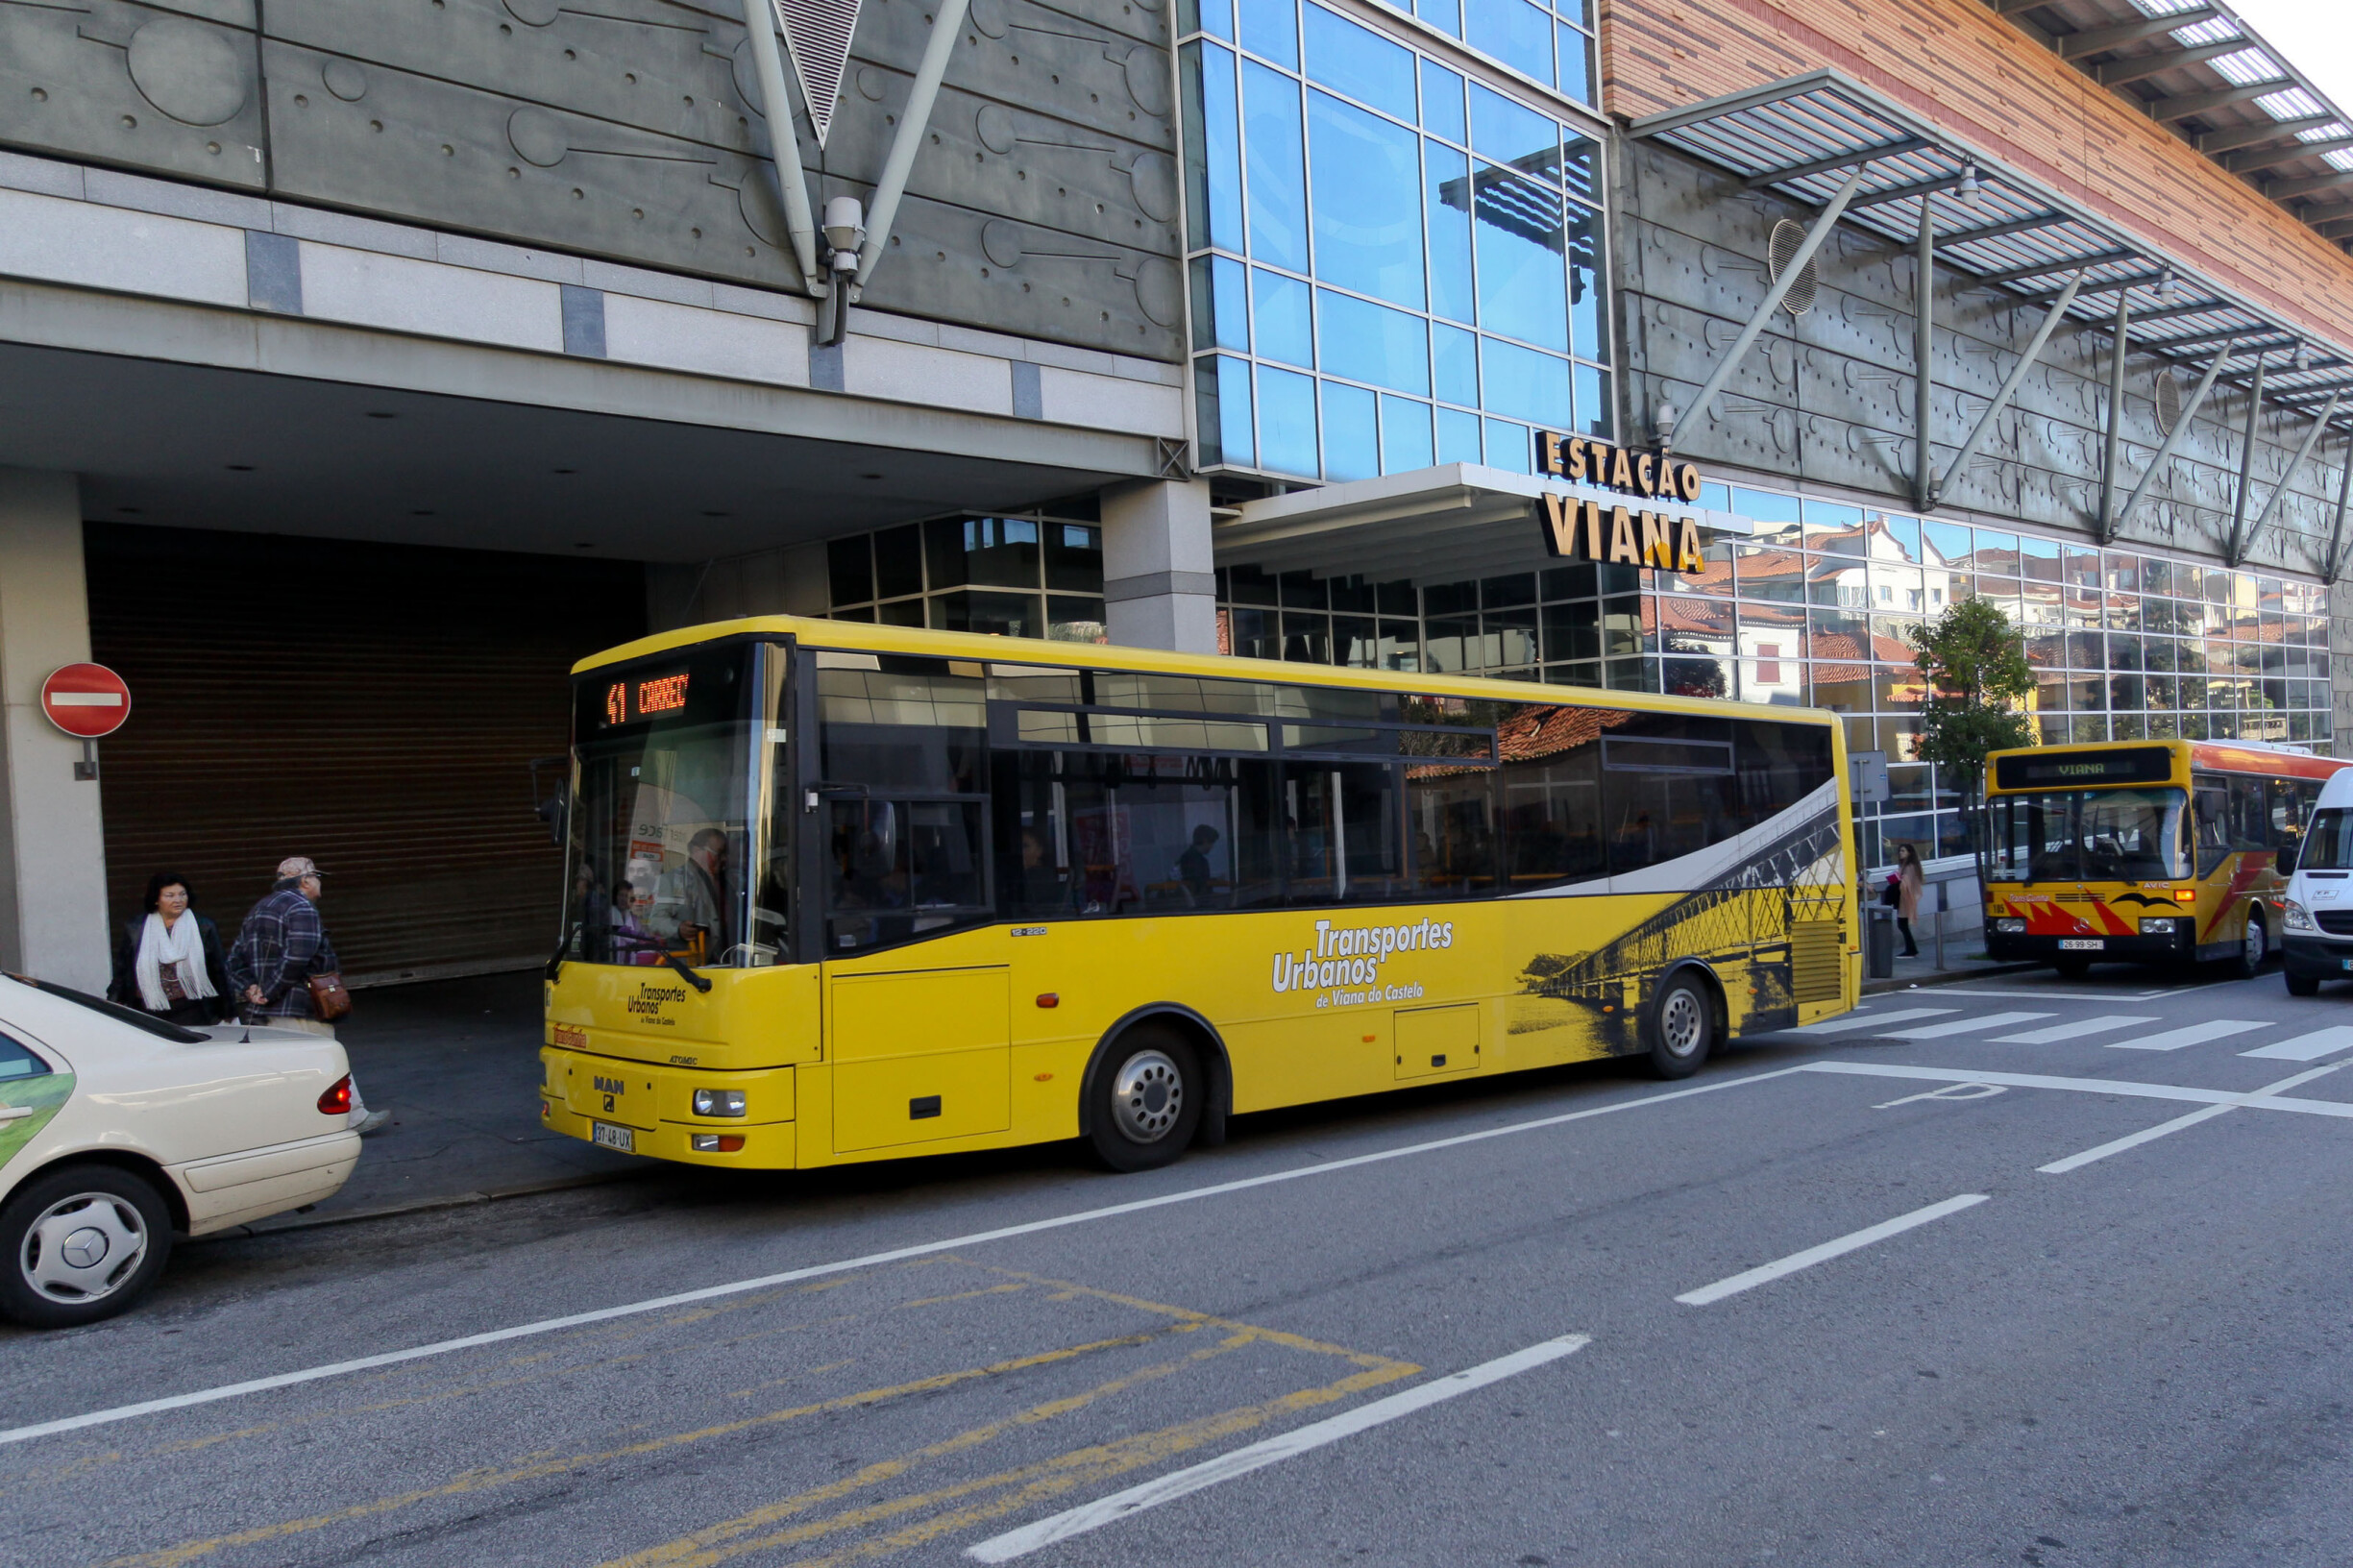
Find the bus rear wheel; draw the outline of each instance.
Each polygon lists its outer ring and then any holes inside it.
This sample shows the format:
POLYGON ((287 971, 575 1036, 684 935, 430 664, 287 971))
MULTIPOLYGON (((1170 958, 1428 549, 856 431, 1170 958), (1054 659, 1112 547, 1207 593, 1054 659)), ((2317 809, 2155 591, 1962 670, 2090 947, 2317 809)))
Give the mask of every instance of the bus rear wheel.
POLYGON ((1089 1140, 1095 1158, 1114 1172, 1137 1172, 1171 1164, 1190 1143, 1198 1126, 1207 1087, 1196 1050, 1174 1031, 1146 1024, 1123 1033, 1102 1056, 1089 1090, 1089 1140))
POLYGON ((1688 971, 1673 978, 1654 999, 1647 1025, 1648 1046, 1644 1062, 1654 1076, 1671 1081, 1691 1075, 1704 1063, 1714 1046, 1716 1031, 1713 1001, 1704 985, 1688 971))

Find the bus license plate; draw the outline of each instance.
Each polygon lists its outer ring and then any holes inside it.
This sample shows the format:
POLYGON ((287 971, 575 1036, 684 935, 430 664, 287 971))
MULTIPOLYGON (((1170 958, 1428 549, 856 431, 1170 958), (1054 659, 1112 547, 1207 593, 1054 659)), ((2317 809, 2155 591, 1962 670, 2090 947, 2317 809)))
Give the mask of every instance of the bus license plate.
POLYGON ((2089 939, 2062 939, 2058 943, 2059 950, 2067 951, 2097 951, 2104 950, 2104 939, 2093 938, 2089 939))
POLYGON ((630 1128, 592 1121, 592 1141, 597 1144, 623 1152, 634 1153, 634 1132, 630 1128))

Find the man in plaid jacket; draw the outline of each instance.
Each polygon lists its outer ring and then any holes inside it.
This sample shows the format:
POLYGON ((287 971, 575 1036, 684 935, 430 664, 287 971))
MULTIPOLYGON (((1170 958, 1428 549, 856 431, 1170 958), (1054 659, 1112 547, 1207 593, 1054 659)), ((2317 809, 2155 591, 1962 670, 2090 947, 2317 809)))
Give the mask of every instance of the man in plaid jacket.
MULTIPOLYGON (((334 1038, 334 1024, 312 1016, 309 976, 339 972, 339 961, 324 929, 317 904, 323 890, 320 871, 308 857, 293 856, 282 861, 272 892, 251 909, 226 960, 227 976, 242 999, 244 1013, 257 1022, 334 1038)), ((355 1077, 349 1125, 364 1135, 380 1130, 388 1120, 388 1111, 368 1112, 361 1101, 355 1077)))

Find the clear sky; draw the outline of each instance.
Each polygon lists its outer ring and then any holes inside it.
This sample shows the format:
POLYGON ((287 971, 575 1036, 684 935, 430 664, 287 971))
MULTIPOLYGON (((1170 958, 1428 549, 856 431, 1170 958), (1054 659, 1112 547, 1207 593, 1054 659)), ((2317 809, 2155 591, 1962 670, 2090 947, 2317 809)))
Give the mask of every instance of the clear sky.
POLYGON ((2344 0, 2231 0, 2232 7, 2248 26, 2263 36, 2292 68, 2299 70, 2339 107, 2353 115, 2353 5, 2344 0))

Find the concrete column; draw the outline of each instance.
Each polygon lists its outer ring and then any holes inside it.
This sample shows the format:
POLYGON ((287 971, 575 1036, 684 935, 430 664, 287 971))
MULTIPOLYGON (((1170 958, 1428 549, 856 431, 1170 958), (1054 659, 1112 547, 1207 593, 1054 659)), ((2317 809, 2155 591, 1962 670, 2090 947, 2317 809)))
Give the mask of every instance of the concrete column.
POLYGON ((0 467, 0 702, 6 714, 0 732, 0 790, 7 832, 0 834, 0 967, 102 993, 110 976, 100 783, 75 779, 84 745, 54 728, 39 709, 39 689, 51 671, 91 657, 79 485, 73 475, 0 467))
POLYGON ((1217 649, 1210 490, 1203 480, 1143 480, 1116 486, 1101 493, 1108 632, 1115 644, 1213 653, 1217 649))

